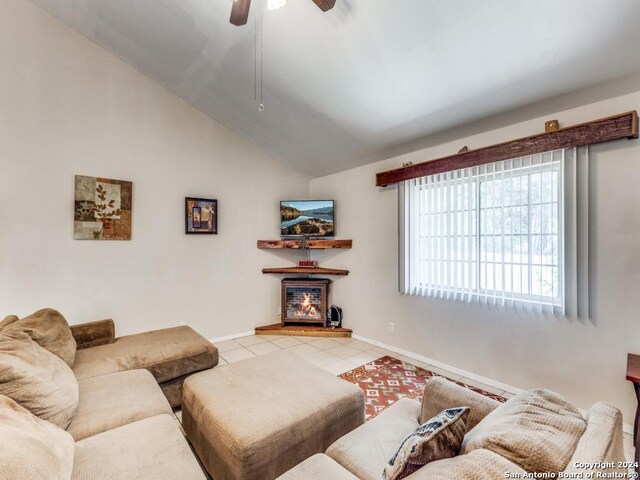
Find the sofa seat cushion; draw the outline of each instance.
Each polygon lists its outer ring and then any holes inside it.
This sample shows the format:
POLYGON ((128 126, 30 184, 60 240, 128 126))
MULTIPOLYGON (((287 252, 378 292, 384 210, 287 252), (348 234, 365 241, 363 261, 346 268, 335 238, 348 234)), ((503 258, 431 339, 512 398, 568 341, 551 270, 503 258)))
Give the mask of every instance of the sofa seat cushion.
POLYGON ((8 397, 0 395, 0 479, 59 480, 70 480, 74 458, 74 441, 68 433, 48 422, 40 419, 8 397))
POLYGON ((323 454, 317 454, 310 457, 292 469, 280 476, 277 480, 358 480, 358 478, 345 469, 329 457, 323 454))
POLYGON ((503 457, 488 450, 480 449, 466 454, 429 463, 404 479, 407 480, 501 480, 507 478, 526 478, 526 471, 503 457))
POLYGON ((544 389, 536 389, 523 392, 513 397, 490 413, 474 428, 466 435, 463 444, 463 454, 478 449, 487 449, 499 454, 521 467, 528 472, 561 472, 566 468, 586 427, 586 423, 577 408, 558 394, 544 389))
POLYGON ((72 480, 202 480, 206 479, 186 440, 181 432, 176 419, 171 415, 165 414, 145 419, 89 437, 76 443, 75 458, 72 480))
POLYGON ((57 311, 51 308, 47 308, 38 311, 27 317, 14 321, 3 327, 3 333, 8 332, 20 331, 28 334, 37 344, 61 358, 69 367, 73 367, 76 353, 77 344, 72 334, 71 329, 65 318, 57 311))
POLYGON ((379 415, 358 428, 340 438, 327 449, 326 454, 344 467, 357 477, 363 480, 380 480, 386 465, 389 460, 396 452, 404 440, 419 426, 420 406, 418 401, 404 398, 385 410, 379 415))
POLYGON ((76 441, 146 418, 162 414, 172 414, 171 408, 156 381, 149 371, 138 369, 79 380, 79 401, 77 410, 67 430, 76 441))
POLYGON ((63 429, 67 427, 77 407, 79 397, 78 383, 71 370, 64 361, 32 340, 27 333, 18 331, 8 332, 3 331, 0 335, 0 393, 11 398, 40 418, 46 420, 63 429))
POLYGON ((153 375, 158 383, 165 382, 184 375, 213 367, 218 364, 218 351, 211 343, 188 326, 177 327, 153 331, 117 338, 114 343, 81 350, 77 352, 74 372, 79 380, 115 372, 136 369, 148 369, 153 375))

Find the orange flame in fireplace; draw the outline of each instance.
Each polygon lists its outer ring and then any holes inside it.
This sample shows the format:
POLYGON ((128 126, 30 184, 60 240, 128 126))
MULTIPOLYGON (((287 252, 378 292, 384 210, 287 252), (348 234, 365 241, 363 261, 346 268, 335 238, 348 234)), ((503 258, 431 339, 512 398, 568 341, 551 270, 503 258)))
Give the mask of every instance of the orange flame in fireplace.
POLYGON ((302 317, 317 317, 317 310, 315 306, 311 302, 311 295, 308 293, 303 293, 303 300, 300 305, 300 309, 296 312, 295 311, 295 316, 302 317))

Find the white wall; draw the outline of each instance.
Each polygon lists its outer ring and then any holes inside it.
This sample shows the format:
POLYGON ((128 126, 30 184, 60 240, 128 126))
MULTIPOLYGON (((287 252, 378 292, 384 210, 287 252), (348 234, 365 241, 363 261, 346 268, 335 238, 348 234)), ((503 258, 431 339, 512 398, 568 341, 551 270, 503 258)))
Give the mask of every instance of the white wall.
POLYGON ((44 306, 59 308, 72 324, 112 316, 119 335, 187 322, 208 338, 252 330, 253 326, 274 322, 279 300, 279 281, 261 273, 262 266, 282 264, 282 259, 256 248, 256 239, 279 235, 278 201, 283 198, 308 197, 308 179, 297 174, 142 75, 106 51, 72 31, 25 0, 3 0, 0 18, 0 57, 3 63, 0 78, 0 317, 10 314, 24 315, 44 306), (134 181, 132 241, 73 241, 73 202, 75 174, 134 181), (218 198, 220 211, 218 236, 184 235, 184 196, 218 198))
POLYGON ((346 325, 362 336, 399 347, 500 382, 522 388, 547 387, 565 394, 583 408, 599 400, 611 401, 623 409, 626 423, 632 423, 635 410, 635 398, 631 384, 625 380, 627 352, 640 353, 640 155, 640 140, 624 140, 592 147, 594 187, 591 192, 593 267, 595 271, 592 320, 584 320, 534 317, 501 311, 497 308, 470 306, 461 303, 400 295, 397 290, 397 193, 395 187, 379 188, 375 186, 375 173, 400 166, 407 161, 419 162, 455 153, 464 145, 475 148, 543 131, 544 119, 557 118, 565 126, 640 108, 640 92, 518 124, 384 161, 313 180, 310 191, 311 197, 337 199, 336 233, 341 238, 354 238, 353 250, 317 254, 321 265, 352 270, 348 277, 336 281, 333 286, 333 302, 344 307, 346 325), (395 322, 395 334, 387 331, 388 321, 395 322))

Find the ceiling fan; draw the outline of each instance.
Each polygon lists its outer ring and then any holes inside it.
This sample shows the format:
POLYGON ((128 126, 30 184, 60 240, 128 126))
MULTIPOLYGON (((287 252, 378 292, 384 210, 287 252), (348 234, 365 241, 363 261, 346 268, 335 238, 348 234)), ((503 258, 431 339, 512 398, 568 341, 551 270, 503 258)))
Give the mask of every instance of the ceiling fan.
MULTIPOLYGON (((230 19, 230 23, 237 26, 243 25, 247 23, 251 0, 233 0, 233 4, 230 19)), ((334 7, 336 0, 312 0, 324 13, 334 7)))

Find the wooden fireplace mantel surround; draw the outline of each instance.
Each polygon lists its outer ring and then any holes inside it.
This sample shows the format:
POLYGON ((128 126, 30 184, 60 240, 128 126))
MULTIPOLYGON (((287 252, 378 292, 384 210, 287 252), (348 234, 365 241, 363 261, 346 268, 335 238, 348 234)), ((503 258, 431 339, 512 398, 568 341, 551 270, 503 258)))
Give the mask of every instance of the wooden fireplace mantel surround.
MULTIPOLYGON (((334 328, 310 324, 306 325, 277 323, 255 328, 256 335, 289 335, 335 337, 351 337, 352 330, 347 328, 334 328)), ((257 240, 257 249, 273 249, 280 250, 284 249, 303 250, 338 249, 352 249, 352 239, 280 239, 276 240, 257 240)), ((262 273, 267 274, 275 274, 286 275, 293 274, 310 276, 314 275, 337 276, 345 276, 349 274, 349 270, 320 267, 299 267, 262 268, 262 273)))
POLYGON ((313 275, 326 275, 345 276, 349 274, 349 270, 319 267, 279 267, 275 268, 262 268, 262 274, 290 274, 313 275))
POLYGON ((382 187, 412 179, 519 157, 537 154, 560 149, 588 145, 627 138, 631 139, 638 138, 638 115, 636 111, 631 111, 625 113, 564 128, 555 128, 556 121, 545 122, 547 132, 494 145, 471 150, 464 148, 456 154, 441 158, 410 165, 382 172, 376 174, 376 185, 382 187))

